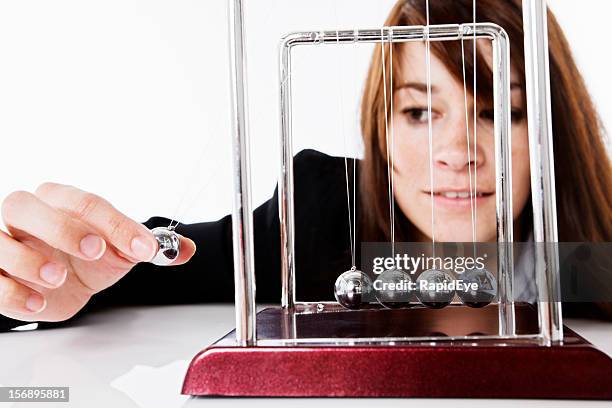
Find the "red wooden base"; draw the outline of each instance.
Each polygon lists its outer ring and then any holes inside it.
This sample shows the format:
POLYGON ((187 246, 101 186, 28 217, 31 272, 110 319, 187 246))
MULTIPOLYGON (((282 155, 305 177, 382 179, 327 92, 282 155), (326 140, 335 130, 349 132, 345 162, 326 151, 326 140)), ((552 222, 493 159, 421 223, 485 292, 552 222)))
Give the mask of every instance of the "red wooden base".
POLYGON ((317 397, 419 397, 612 399, 612 359, 566 328, 567 343, 562 346, 547 347, 526 345, 492 346, 455 345, 440 343, 433 345, 359 346, 343 346, 255 347, 245 348, 216 345, 202 351, 193 360, 188 370, 183 387, 183 394, 202 396, 317 397))

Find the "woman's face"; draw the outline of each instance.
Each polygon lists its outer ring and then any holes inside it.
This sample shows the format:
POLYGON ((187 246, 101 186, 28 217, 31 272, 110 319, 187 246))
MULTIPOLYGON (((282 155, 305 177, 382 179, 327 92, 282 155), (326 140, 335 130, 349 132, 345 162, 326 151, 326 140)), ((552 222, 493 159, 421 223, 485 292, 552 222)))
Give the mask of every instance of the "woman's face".
MULTIPOLYGON (((471 94, 467 94, 470 156, 468 161, 468 144, 466 124, 466 109, 463 84, 457 81, 438 58, 432 53, 431 62, 433 147, 432 154, 435 225, 435 237, 437 241, 469 242, 473 241, 470 190, 470 167, 472 176, 472 192, 477 192, 473 202, 476 216, 475 227, 477 241, 492 241, 496 240, 495 155, 492 106, 477 101, 477 143, 474 147, 473 129, 473 98, 471 94)), ((424 44, 403 44, 400 78, 394 78, 394 104, 393 121, 395 138, 394 165, 394 180, 396 201, 406 216, 423 234, 423 239, 432 239, 432 206, 430 172, 425 53, 424 44)), ((512 124, 513 205, 514 219, 518 217, 527 202, 530 192, 530 178, 526 112, 523 101, 522 88, 515 72, 512 72, 511 82, 512 124)), ((491 43, 486 41, 479 45, 486 55, 491 55, 491 43)))

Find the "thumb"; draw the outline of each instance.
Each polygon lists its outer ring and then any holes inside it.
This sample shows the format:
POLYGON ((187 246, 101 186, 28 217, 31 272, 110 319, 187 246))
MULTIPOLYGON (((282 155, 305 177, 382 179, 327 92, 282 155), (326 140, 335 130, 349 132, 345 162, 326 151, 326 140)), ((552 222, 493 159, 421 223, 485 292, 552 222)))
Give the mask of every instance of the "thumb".
POLYGON ((175 266, 184 264, 190 260, 196 251, 196 245, 194 241, 179 234, 180 240, 180 250, 178 258, 168 266, 175 266))

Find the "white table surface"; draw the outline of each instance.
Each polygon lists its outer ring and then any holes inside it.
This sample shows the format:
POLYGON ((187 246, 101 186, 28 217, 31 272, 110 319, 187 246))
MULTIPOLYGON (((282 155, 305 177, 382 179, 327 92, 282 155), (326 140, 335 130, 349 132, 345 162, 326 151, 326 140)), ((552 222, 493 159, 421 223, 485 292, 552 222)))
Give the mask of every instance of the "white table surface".
MULTIPOLYGON (((609 401, 486 400, 428 399, 424 400, 384 399, 374 401, 370 399, 282 399, 190 398, 179 394, 183 377, 190 360, 196 353, 233 329, 234 309, 227 305, 195 305, 189 306, 143 307, 119 308, 90 314, 71 327, 40 331, 0 333, 0 386, 70 386, 70 403, 0 403, 0 407, 49 407, 53 406, 98 407, 225 407, 238 405, 252 407, 299 407, 303 406, 334 407, 349 405, 353 408, 366 407, 399 406, 490 407, 536 406, 541 407, 612 406, 609 401)), ((565 323, 612 357, 612 323, 585 320, 569 319, 565 323)))

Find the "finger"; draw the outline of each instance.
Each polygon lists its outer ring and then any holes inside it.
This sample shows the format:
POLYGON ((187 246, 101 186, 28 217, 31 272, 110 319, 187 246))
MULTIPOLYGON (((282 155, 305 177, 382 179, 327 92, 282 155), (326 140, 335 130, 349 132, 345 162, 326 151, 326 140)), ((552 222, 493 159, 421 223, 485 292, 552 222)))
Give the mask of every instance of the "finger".
POLYGON ((19 313, 32 314, 38 313, 45 309, 47 303, 45 298, 41 294, 14 280, 4 275, 0 275, 0 311, 6 310, 19 313))
POLYGON ((38 284, 48 288, 57 288, 63 284, 67 276, 67 267, 48 260, 45 256, 26 245, 14 239, 3 231, 0 231, 0 268, 12 276, 25 280, 25 281, 38 284))
POLYGON ((181 236, 180 237, 180 250, 178 258, 168 266, 175 266, 183 264, 189 261, 196 252, 196 244, 191 239, 181 236))
POLYGON ((2 205, 2 216, 9 231, 17 230, 22 231, 41 240, 50 246, 73 256, 86 260, 96 260, 101 258, 106 249, 106 243, 103 238, 89 226, 63 212, 52 207, 29 192, 17 191, 7 196, 2 205))
POLYGON ((38 187, 35 194, 42 200, 52 206, 68 213, 99 231, 106 241, 135 262, 142 261, 149 261, 155 256, 158 246, 157 242, 152 233, 143 225, 131 219, 116 209, 106 200, 94 194, 89 193, 72 186, 53 183, 45 183, 38 187))

